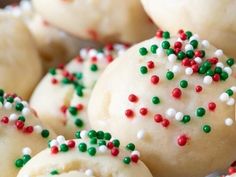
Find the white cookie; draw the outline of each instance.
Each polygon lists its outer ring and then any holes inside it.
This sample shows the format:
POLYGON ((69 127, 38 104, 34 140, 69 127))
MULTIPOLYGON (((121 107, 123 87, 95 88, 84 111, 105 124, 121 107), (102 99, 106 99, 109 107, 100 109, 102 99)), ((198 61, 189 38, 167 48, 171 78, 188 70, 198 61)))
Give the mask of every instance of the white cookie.
POLYGON ((140 154, 135 149, 135 144, 129 143, 126 148, 120 147, 120 142, 116 139, 111 140, 111 135, 108 133, 100 131, 98 132, 92 130, 90 131, 85 131, 77 132, 77 139, 67 141, 61 136, 56 139, 51 141, 50 147, 36 155, 36 156, 29 161, 19 173, 17 177, 46 177, 52 175, 56 175, 66 177, 82 177, 89 176, 94 177, 98 176, 107 177, 113 176, 114 177, 132 177, 137 176, 148 177, 152 177, 152 176, 148 169, 139 159, 140 154))
POLYGON ((224 50, 227 55, 231 56, 236 57, 236 50, 234 49, 236 38, 236 15, 235 11, 236 7, 236 0, 222 0, 218 1, 212 0, 204 1, 206 0, 181 0, 177 1, 169 0, 161 1, 163 0, 142 0, 143 5, 147 12, 157 25, 158 25, 163 29, 168 30, 173 33, 180 29, 189 30, 200 35, 201 37, 206 38, 214 45, 219 48, 224 50))
POLYGON ((0 61, 1 65, 0 70, 0 87, 4 89, 9 92, 14 92, 20 95, 25 98, 28 98, 36 84, 40 78, 42 73, 42 69, 40 59, 35 45, 31 35, 23 23, 18 19, 16 19, 10 15, 7 14, 0 10, 0 31, 1 35, 0 48, 0 61))
MULTIPOLYGON (((177 37, 168 38, 169 32, 162 34, 166 39, 156 37, 136 45, 119 57, 110 65, 106 69, 98 81, 92 93, 88 109, 90 124, 93 129, 109 131, 116 137, 126 143, 130 141, 135 142, 142 155, 142 159, 152 172, 154 176, 168 177, 172 176, 179 177, 201 177, 210 173, 223 170, 228 164, 234 160, 236 153, 235 149, 236 141, 235 105, 236 87, 236 76, 234 59, 228 59, 217 50, 212 45, 206 46, 204 42, 198 38, 194 40, 182 40, 177 37), (221 161, 214 161, 217 157, 221 161)), ((187 35, 183 31, 180 36, 187 35)))
POLYGON ((27 102, 21 99, 15 95, 9 94, 4 93, 4 91, 0 89, 0 144, 1 160, 2 162, 0 168, 0 177, 12 177, 16 176, 20 168, 22 168, 28 161, 31 157, 47 147, 47 143, 49 139, 53 137, 54 134, 45 128, 41 123, 37 117, 35 112, 29 107, 27 102))
POLYGON ((55 0, 51 1, 45 0, 34 0, 33 4, 36 10, 48 21, 52 24, 76 36, 86 39, 92 39, 97 41, 106 42, 113 42, 134 43, 140 41, 149 37, 154 34, 156 28, 145 13, 142 6, 140 2, 136 0, 130 0, 126 1, 122 0, 99 0, 101 1, 93 0, 55 0))
POLYGON ((118 54, 126 49, 126 46, 118 44, 114 45, 107 45, 104 49, 98 50, 92 48, 88 49, 81 49, 80 56, 74 58, 65 68, 51 69, 49 73, 47 74, 39 84, 32 95, 30 103, 33 108, 36 109, 40 118, 45 124, 49 126, 58 134, 62 134, 68 138, 72 138, 77 130, 82 128, 87 130, 90 126, 87 117, 87 106, 91 91, 96 81, 100 75, 106 67, 118 54))
POLYGON ((73 56, 77 55, 78 50, 84 46, 94 46, 99 45, 89 41, 81 40, 74 36, 68 34, 51 25, 38 14, 33 9, 30 1, 24 0, 17 6, 7 6, 4 10, 11 14, 17 17, 22 19, 26 24, 33 36, 36 42, 40 55, 43 60, 44 70, 47 71, 50 67, 54 67, 59 64, 64 63, 70 60, 73 56))

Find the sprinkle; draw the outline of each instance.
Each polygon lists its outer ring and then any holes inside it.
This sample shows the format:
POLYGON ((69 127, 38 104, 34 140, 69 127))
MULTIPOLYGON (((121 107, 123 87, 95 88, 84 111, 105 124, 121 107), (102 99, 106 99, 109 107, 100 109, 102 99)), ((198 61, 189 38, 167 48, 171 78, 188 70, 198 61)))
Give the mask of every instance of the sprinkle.
POLYGON ((84 130, 80 132, 80 135, 81 139, 85 139, 87 136, 87 132, 88 131, 84 130))
POLYGON ((220 57, 223 56, 223 51, 219 49, 215 51, 215 55, 216 57, 220 57))
POLYGON ((178 65, 174 65, 172 68, 172 72, 175 73, 181 72, 180 71, 180 67, 178 65))
POLYGON ((187 143, 188 139, 186 135, 182 135, 178 137, 177 142, 179 146, 185 146, 187 143))
POLYGON ((187 88, 188 86, 188 81, 184 80, 181 80, 179 85, 180 85, 181 88, 187 88))
POLYGON ((10 102, 6 102, 4 105, 5 109, 10 110, 12 108, 12 104, 10 102))
POLYGON ((30 148, 28 147, 26 147, 22 149, 22 154, 25 155, 31 155, 32 152, 30 148))
POLYGON ((159 104, 160 102, 160 101, 159 97, 155 96, 152 98, 152 103, 155 104, 159 104))
POLYGON ((147 55, 148 52, 146 48, 144 47, 140 48, 139 51, 140 55, 144 56, 147 55))
POLYGON ((203 40, 202 42, 202 46, 205 48, 208 48, 210 44, 209 43, 207 40, 203 40))
POLYGON ((41 133, 42 131, 42 127, 40 125, 36 125, 35 127, 34 125, 34 129, 36 133, 41 133))
POLYGON ((185 51, 193 50, 193 46, 189 44, 185 45, 185 51))
POLYGON ((170 121, 167 119, 163 119, 162 123, 161 123, 163 127, 167 128, 170 124, 170 121))
POLYGON ((196 112, 196 116, 201 117, 203 117, 204 116, 206 112, 204 108, 200 107, 198 108, 197 108, 196 112))
POLYGON ((185 69, 185 74, 188 75, 192 75, 193 73, 193 69, 189 67, 185 69))
POLYGON ((200 57, 196 57, 195 59, 194 57, 194 61, 198 63, 198 64, 202 63, 202 59, 200 57))
POLYGON ((141 74, 145 74, 149 71, 148 70, 146 66, 141 66, 140 69, 141 74))
POLYGON ((148 111, 148 109, 146 108, 140 108, 139 113, 143 116, 147 115, 148 111))
POLYGON ((99 152, 104 153, 107 151, 107 147, 104 145, 100 146, 99 147, 99 152))
POLYGON ((210 133, 211 131, 211 127, 208 125, 204 125, 202 129, 205 133, 210 133))
POLYGON ((157 75, 153 75, 152 77, 151 75, 151 83, 155 85, 159 83, 159 77, 157 75))
POLYGON ((172 96, 177 99, 179 99, 181 97, 182 93, 182 91, 178 88, 174 88, 172 91, 172 96))
POLYGON ((226 93, 222 93, 219 98, 222 102, 225 102, 229 100, 229 95, 226 93))
POLYGON ((229 67, 230 65, 230 67, 234 65, 235 62, 233 58, 228 58, 226 62, 229 67))
POLYGON ((171 108, 169 108, 166 112, 166 116, 168 116, 170 118, 174 117, 176 113, 175 109, 171 108))
POLYGON ((132 118, 134 116, 134 112, 130 109, 127 109, 125 112, 126 117, 128 118, 132 118))
POLYGON ((235 103, 235 99, 233 98, 229 98, 228 102, 227 100, 227 105, 229 106, 233 106, 235 103))
POLYGON ((232 86, 230 89, 235 93, 236 93, 236 86, 232 86))
POLYGON ((17 120, 18 116, 17 115, 13 113, 13 115, 12 113, 9 117, 9 120, 12 122, 17 120))
POLYGON ((169 80, 172 80, 174 77, 174 73, 172 71, 168 71, 166 74, 166 78, 169 80))
POLYGON ((225 125, 227 126, 231 126, 233 123, 233 119, 231 118, 226 118, 225 121, 225 125))
POLYGON ((170 54, 168 57, 169 62, 174 63, 175 62, 177 58, 175 54, 170 54))
POLYGON ((216 104, 214 102, 210 102, 208 105, 208 109, 211 111, 214 111, 216 107, 216 104))
POLYGON ((154 115, 154 118, 155 122, 159 123, 163 121, 163 118, 161 114, 158 114, 154 115))
POLYGON ((177 112, 175 116, 175 118, 177 121, 181 121, 182 120, 184 115, 183 114, 182 112, 177 112))
POLYGON ((210 85, 211 84, 213 80, 211 76, 205 76, 203 80, 203 83, 207 85, 210 85))
POLYGON ((224 64, 222 62, 218 62, 216 65, 216 67, 219 67, 223 69, 224 68, 224 64))
POLYGON ((232 69, 229 67, 225 67, 223 70, 229 75, 233 74, 232 73, 232 69))
POLYGON ((130 94, 128 98, 129 101, 132 102, 137 102, 138 100, 137 96, 133 94, 130 94))
POLYGON ((137 134, 137 138, 139 139, 143 139, 145 135, 145 131, 143 130, 139 130, 137 134))
POLYGON ((158 48, 157 51, 157 56, 159 57, 163 57, 164 55, 165 54, 163 49, 162 48, 158 48))
POLYGON ((85 172, 85 175, 88 176, 93 176, 93 171, 91 169, 87 169, 85 172))
POLYGON ((199 85, 198 85, 195 87, 195 91, 198 93, 202 91, 202 87, 199 85))

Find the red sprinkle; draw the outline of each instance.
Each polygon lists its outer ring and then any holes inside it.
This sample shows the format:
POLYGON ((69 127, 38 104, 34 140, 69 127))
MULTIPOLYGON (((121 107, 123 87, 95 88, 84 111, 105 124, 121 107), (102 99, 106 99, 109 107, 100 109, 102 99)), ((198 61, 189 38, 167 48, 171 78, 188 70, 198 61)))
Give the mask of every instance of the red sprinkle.
POLYGON ((108 63, 111 63, 113 60, 113 56, 112 55, 108 55, 107 57, 106 55, 106 61, 107 59, 108 63))
POLYGON ((15 123, 15 124, 17 128, 18 129, 22 129, 24 126, 24 122, 20 121, 22 120, 17 120, 15 123))
POLYGON ((178 41, 176 42, 175 42, 174 46, 175 50, 176 48, 181 49, 182 47, 182 43, 178 41))
POLYGON ((107 145, 108 150, 109 149, 113 149, 114 145, 112 142, 108 142, 107 145))
POLYGON ((159 123, 163 121, 163 118, 161 114, 158 114, 154 115, 154 118, 155 122, 159 123))
POLYGON ((156 37, 158 38, 162 38, 163 34, 163 31, 162 30, 158 30, 156 33, 156 37))
POLYGON ((56 78, 52 78, 51 81, 51 83, 55 85, 56 83, 57 85, 58 81, 56 78))
POLYGON ((129 101, 132 102, 137 102, 138 101, 138 97, 136 95, 132 94, 130 94, 128 98, 129 101))
POLYGON ((154 62, 153 61, 149 61, 147 62, 147 66, 149 69, 153 69, 155 66, 154 62))
POLYGON ((182 91, 178 88, 174 88, 172 92, 172 96, 175 98, 179 99, 181 97, 182 93, 182 91))
POLYGON ((216 104, 214 102, 210 102, 208 105, 208 109, 212 111, 214 111, 216 107, 216 104))
POLYGON ((84 110, 82 109, 84 108, 83 104, 78 104, 76 107, 78 111, 84 110))
POLYGON ((112 148, 111 152, 112 156, 117 156, 119 153, 119 149, 117 148, 112 148))
POLYGON ((213 80, 216 81, 216 82, 220 80, 220 75, 218 74, 214 74, 213 76, 213 80))
POLYGON ((195 87, 195 91, 198 93, 202 91, 202 87, 199 85, 198 85, 195 87))
POLYGON ((159 83, 159 77, 157 75, 153 75, 152 77, 151 75, 151 83, 155 85, 159 83))
POLYGON ((179 146, 185 146, 188 140, 188 137, 185 135, 181 135, 180 138, 179 136, 177 141, 179 146))
POLYGON ((59 151, 57 146, 52 146, 51 149, 51 153, 53 154, 57 154, 59 151))
POLYGON ((69 148, 74 148, 75 146, 75 141, 71 140, 69 140, 67 145, 68 145, 69 148))
POLYGON ((68 107, 65 105, 63 105, 63 107, 62 105, 60 109, 63 114, 65 114, 67 110, 68 107))
POLYGON ((162 124, 163 127, 168 127, 170 123, 168 119, 163 119, 162 124))
POLYGON ((2 116, 1 122, 5 124, 7 124, 9 122, 9 118, 5 116, 3 118, 2 116))
POLYGON ((198 50, 196 50, 194 54, 195 54, 195 57, 202 57, 202 52, 198 50))
POLYGON ((28 134, 32 133, 34 129, 33 126, 27 126, 29 127, 25 127, 23 131, 24 133, 28 133, 28 134))
POLYGON ((183 41, 187 39, 187 36, 183 31, 180 35, 181 40, 183 40, 183 41))
POLYGON ((130 109, 128 109, 125 111, 125 115, 129 118, 133 117, 134 116, 134 112, 130 109))
POLYGON ((139 156, 135 154, 136 155, 132 155, 131 157, 131 161, 135 163, 137 163, 139 159, 139 156))
POLYGON ((229 175, 231 175, 235 173, 236 173, 236 169, 234 167, 230 167, 228 170, 229 175))
POLYGON ((146 108, 141 108, 139 111, 141 115, 145 116, 146 114, 147 116, 148 110, 147 108, 146 108))

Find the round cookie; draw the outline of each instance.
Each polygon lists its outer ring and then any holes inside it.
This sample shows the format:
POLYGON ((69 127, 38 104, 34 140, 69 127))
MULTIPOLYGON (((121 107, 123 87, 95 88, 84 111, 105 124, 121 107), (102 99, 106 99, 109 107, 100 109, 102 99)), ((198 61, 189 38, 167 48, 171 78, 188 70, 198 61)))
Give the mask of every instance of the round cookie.
POLYGON ((204 38, 206 38, 213 44, 217 47, 223 49, 225 53, 231 56, 236 57, 236 52, 232 46, 235 46, 236 36, 236 15, 235 11, 236 5, 236 1, 232 0, 223 0, 219 1, 209 0, 207 2, 203 0, 195 0, 189 1, 185 0, 177 1, 169 0, 165 1, 159 0, 142 0, 143 5, 146 11, 158 26, 162 29, 168 30, 174 33, 180 28, 192 31, 199 34, 204 38))
POLYGON ((20 95, 24 98, 28 98, 36 84, 40 78, 42 73, 42 69, 39 56, 36 47, 32 38, 29 32, 23 23, 18 19, 16 19, 10 15, 0 11, 0 31, 1 35, 0 48, 0 61, 1 65, 0 70, 0 86, 4 89, 9 92, 15 92, 20 95))
POLYGON ((24 166, 32 156, 39 152, 47 147, 46 144, 51 137, 52 139, 53 133, 44 127, 43 127, 41 123, 37 117, 35 111, 31 110, 26 101, 24 101, 19 97, 14 94, 10 94, 4 93, 4 91, 0 89, 0 144, 1 160, 2 162, 0 168, 0 177, 4 177, 8 176, 11 177, 16 176, 20 168, 24 166))
POLYGON ((58 134, 63 134, 67 138, 73 138, 74 133, 79 129, 88 129, 89 127, 87 116, 87 106, 91 91, 96 81, 102 72, 106 67, 116 56, 128 47, 124 45, 117 44, 113 45, 107 45, 102 49, 96 50, 92 48, 88 49, 81 49, 80 55, 76 57, 67 65, 65 67, 61 66, 56 69, 51 69, 47 75, 43 79, 39 84, 32 95, 30 103, 33 108, 37 110, 39 116, 43 123, 44 123, 50 127, 58 134))
POLYGON ((134 143, 130 143, 125 147, 120 147, 120 142, 118 139, 112 138, 111 134, 106 132, 100 131, 97 132, 93 130, 87 131, 83 130, 75 133, 77 139, 67 140, 67 142, 63 136, 59 136, 54 140, 49 143, 49 148, 39 153, 26 164, 19 173, 17 177, 37 177, 35 176, 45 177, 49 175, 56 175, 68 177, 76 174, 83 176, 122 177, 132 177, 136 176, 149 177, 153 177, 148 169, 139 159, 140 153, 136 151, 134 143), (45 163, 40 163, 43 161, 45 163))
POLYGON ((201 177, 208 174, 225 169, 226 165, 233 161, 236 155, 235 148, 236 142, 235 135, 236 131, 235 114, 236 76, 234 58, 227 58, 222 51, 215 48, 206 40, 201 40, 197 35, 193 35, 190 31, 180 31, 177 37, 170 37, 169 31, 162 33, 158 32, 156 37, 136 45, 131 48, 110 65, 106 69, 98 81, 93 91, 89 102, 88 111, 91 128, 108 131, 126 143, 130 141, 134 142, 142 154, 142 159, 149 168, 154 176, 167 177, 173 176, 178 177, 188 176, 189 177, 201 177), (212 161, 216 158, 222 159, 219 161, 212 161))
POLYGON ((53 67, 70 60, 73 56, 77 55, 80 48, 87 46, 94 46, 99 45, 88 41, 82 40, 77 38, 62 31, 56 28, 43 19, 40 15, 35 12, 30 1, 24 0, 17 6, 7 6, 4 10, 11 14, 17 17, 21 18, 26 24, 33 36, 36 42, 41 58, 43 59, 44 69, 46 71, 51 67, 53 67))
POLYGON ((48 21, 52 24, 76 36, 86 39, 92 39, 98 41, 105 42, 113 42, 134 43, 145 39, 149 37, 154 33, 156 28, 145 13, 139 1, 135 0, 122 1, 118 0, 99 0, 101 1, 93 0, 88 1, 80 0, 66 0, 68 1, 60 0, 49 1, 47 0, 34 0, 33 4, 38 13, 44 17, 48 21))

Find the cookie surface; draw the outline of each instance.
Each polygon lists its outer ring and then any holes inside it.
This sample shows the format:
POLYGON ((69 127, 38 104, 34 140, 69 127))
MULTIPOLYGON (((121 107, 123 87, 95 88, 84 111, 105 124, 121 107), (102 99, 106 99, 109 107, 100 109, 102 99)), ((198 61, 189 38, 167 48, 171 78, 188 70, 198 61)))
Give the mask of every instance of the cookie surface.
POLYGON ((147 12, 157 25, 159 25, 161 29, 168 30, 173 33, 180 29, 190 30, 200 35, 204 38, 208 39, 212 44, 221 49, 223 49, 226 54, 230 56, 236 57, 236 53, 234 49, 236 38, 236 14, 234 13, 236 6, 236 1, 232 0, 225 0, 217 1, 211 0, 207 1, 201 0, 195 0, 191 1, 185 0, 178 1, 170 0, 165 1, 157 0, 142 0, 144 7, 147 12))
POLYGON ((42 69, 40 59, 33 39, 31 35, 25 25, 19 20, 14 18, 13 16, 9 15, 2 11, 0 11, 0 31, 1 35, 0 48, 0 60, 1 64, 0 71, 0 87, 9 92, 16 93, 20 95, 25 98, 28 98, 36 84, 40 78, 42 73, 42 69))
POLYGON ((36 109, 40 118, 45 124, 50 126, 57 134, 61 134, 68 138, 72 138, 75 132, 79 129, 88 129, 90 126, 87 117, 87 107, 91 92, 97 80, 103 71, 116 57, 122 51, 126 50, 127 46, 118 44, 114 45, 108 45, 102 49, 97 50, 93 48, 83 49, 80 51, 80 55, 75 58, 68 64, 64 67, 53 69, 52 68, 49 72, 42 80, 36 88, 31 98, 30 105, 35 109, 36 109))
POLYGON ((126 1, 114 0, 113 1, 107 0, 92 0, 88 1, 80 0, 70 0, 66 1, 60 0, 49 1, 45 0, 34 0, 33 3, 36 10, 48 21, 52 24, 76 36, 86 39, 90 39, 97 40, 103 42, 113 42, 134 43, 140 41, 149 37, 154 34, 156 28, 150 21, 148 17, 145 13, 142 7, 140 2, 136 0, 130 0, 126 1))
POLYGON ((20 171, 17 177, 44 177, 55 174, 54 175, 68 177, 77 176, 75 177, 91 176, 97 176, 108 177, 112 176, 117 177, 132 177, 136 176, 149 177, 153 177, 145 165, 139 160, 139 152, 135 150, 135 145, 131 143, 126 146, 126 148, 120 146, 120 141, 117 139, 112 139, 111 134, 107 133, 108 132, 89 130, 91 131, 85 131, 77 132, 77 139, 69 140, 68 141, 64 140, 64 137, 60 136, 50 142, 50 147, 47 149, 41 152, 29 161, 25 167, 20 171), (44 161, 44 163, 40 162, 44 161))
POLYGON ((0 177, 4 177, 8 176, 11 177, 16 176, 18 172, 31 158, 31 157, 47 147, 47 141, 55 135, 44 127, 36 116, 34 111, 29 107, 27 102, 21 99, 15 95, 10 94, 6 94, 3 90, 0 90, 0 130, 1 134, 0 139, 0 145, 1 159, 4 163, 1 164, 0 169, 0 177))
POLYGON ((98 81, 94 89, 90 100, 88 109, 91 128, 109 131, 124 142, 133 141, 144 156, 140 157, 150 169, 154 176, 168 177, 173 176, 179 176, 198 177, 206 175, 218 170, 222 170, 234 160, 235 148, 235 100, 236 86, 235 69, 234 59, 225 57, 222 51, 216 49, 205 40, 201 40, 198 36, 191 33, 182 31, 177 37, 170 37, 169 32, 158 32, 157 37, 143 42, 132 47, 120 57, 119 57, 110 65, 106 69, 98 81), (220 157, 221 161, 212 161, 216 157, 220 157))

